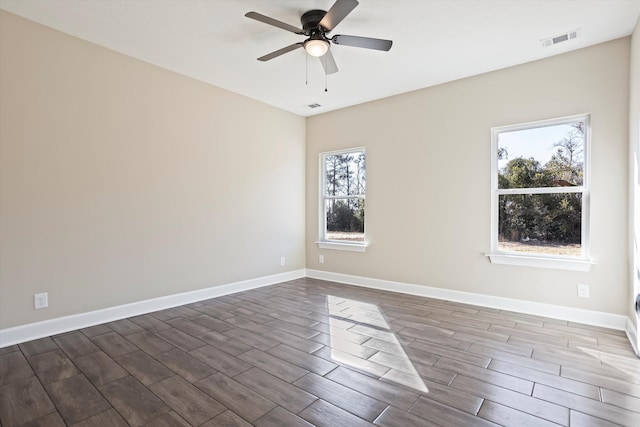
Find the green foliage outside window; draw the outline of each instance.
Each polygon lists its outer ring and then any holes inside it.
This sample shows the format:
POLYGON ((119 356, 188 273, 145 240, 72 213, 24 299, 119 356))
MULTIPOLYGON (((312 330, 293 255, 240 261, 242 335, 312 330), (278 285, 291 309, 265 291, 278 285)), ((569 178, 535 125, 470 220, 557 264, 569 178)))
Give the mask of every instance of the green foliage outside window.
POLYGON ((348 153, 330 154, 324 156, 324 192, 327 238, 333 240, 345 240, 360 241, 364 240, 364 231, 366 168, 364 151, 356 151, 348 153))
POLYGON ((535 158, 519 156, 509 160, 509 147, 498 142, 498 161, 506 164, 498 170, 498 190, 515 189, 538 189, 528 193, 518 194, 517 190, 510 194, 501 193, 498 197, 498 241, 526 241, 535 240, 543 243, 560 244, 580 244, 582 237, 582 192, 559 191, 545 192, 548 187, 576 188, 584 185, 584 149, 585 131, 584 122, 575 122, 567 126, 570 130, 559 140, 553 143, 554 154, 543 164, 535 158))

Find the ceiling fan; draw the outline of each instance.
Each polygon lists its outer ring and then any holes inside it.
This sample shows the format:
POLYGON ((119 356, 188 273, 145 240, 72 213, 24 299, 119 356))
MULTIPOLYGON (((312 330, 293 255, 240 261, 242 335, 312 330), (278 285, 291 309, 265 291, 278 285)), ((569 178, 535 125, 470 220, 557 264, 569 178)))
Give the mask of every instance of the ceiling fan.
POLYGON ((346 35, 335 35, 331 37, 326 36, 360 3, 356 0, 337 0, 328 11, 314 9, 306 12, 301 16, 302 29, 256 12, 249 12, 245 14, 246 17, 301 35, 307 36, 306 40, 285 47, 258 58, 259 61, 268 61, 296 49, 303 47, 309 55, 320 58, 326 74, 336 73, 338 69, 330 49, 330 44, 350 46, 377 50, 388 51, 392 45, 392 41, 374 38, 346 35))

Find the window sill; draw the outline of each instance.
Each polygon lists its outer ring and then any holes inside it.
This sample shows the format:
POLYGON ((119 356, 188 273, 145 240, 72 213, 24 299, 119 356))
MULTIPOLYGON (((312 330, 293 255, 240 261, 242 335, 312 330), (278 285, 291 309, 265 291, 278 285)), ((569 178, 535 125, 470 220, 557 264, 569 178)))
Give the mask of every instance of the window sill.
POLYGON ((514 254, 496 253, 485 254, 490 258, 491 263, 498 264, 522 266, 530 267, 567 270, 575 271, 588 272, 595 263, 593 260, 580 258, 576 259, 564 258, 557 258, 537 256, 527 256, 514 254))
POLYGON ((359 244, 353 243, 337 242, 323 241, 318 241, 316 242, 320 249, 341 250, 345 251, 360 252, 365 252, 366 249, 368 244, 358 243, 359 244))

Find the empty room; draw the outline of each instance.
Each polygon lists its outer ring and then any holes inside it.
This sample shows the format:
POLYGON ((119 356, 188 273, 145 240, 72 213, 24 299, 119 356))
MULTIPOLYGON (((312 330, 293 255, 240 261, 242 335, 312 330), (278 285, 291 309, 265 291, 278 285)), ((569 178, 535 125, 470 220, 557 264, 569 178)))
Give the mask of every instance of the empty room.
POLYGON ((345 426, 640 426, 640 0, 0 0, 0 426, 345 426))

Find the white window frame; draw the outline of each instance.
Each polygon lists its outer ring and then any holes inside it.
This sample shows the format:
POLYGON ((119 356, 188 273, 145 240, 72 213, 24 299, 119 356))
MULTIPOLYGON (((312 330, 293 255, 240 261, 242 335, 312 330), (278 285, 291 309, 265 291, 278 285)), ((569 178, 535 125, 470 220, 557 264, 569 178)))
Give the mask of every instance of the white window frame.
POLYGON ((590 216, 589 212, 590 200, 590 177, 591 173, 590 160, 591 133, 590 122, 590 113, 507 126, 491 128, 491 252, 487 255, 492 263, 533 267, 581 271, 588 271, 594 263, 590 256, 590 216), (585 124, 584 146, 583 153, 583 185, 576 187, 554 187, 534 188, 498 189, 498 137, 499 133, 514 131, 539 128, 570 123, 582 120, 585 124), (581 256, 557 256, 535 253, 528 253, 501 251, 498 247, 499 196, 513 194, 558 194, 561 193, 582 193, 581 242, 581 256))
POLYGON ((366 147, 354 147, 352 148, 320 153, 319 156, 319 195, 319 238, 316 244, 322 249, 340 250, 358 252, 365 252, 368 245, 366 239, 366 220, 367 216, 365 212, 365 231, 364 242, 358 242, 335 240, 331 240, 327 239, 326 226, 326 200, 333 199, 359 199, 366 200, 366 186, 365 189, 365 195, 341 196, 328 196, 325 194, 326 182, 325 160, 327 156, 360 152, 364 152, 366 161, 366 147))

